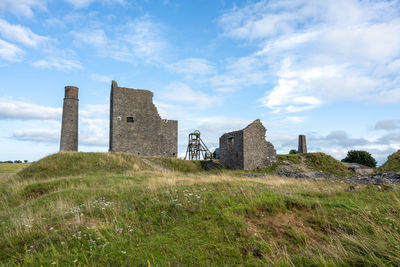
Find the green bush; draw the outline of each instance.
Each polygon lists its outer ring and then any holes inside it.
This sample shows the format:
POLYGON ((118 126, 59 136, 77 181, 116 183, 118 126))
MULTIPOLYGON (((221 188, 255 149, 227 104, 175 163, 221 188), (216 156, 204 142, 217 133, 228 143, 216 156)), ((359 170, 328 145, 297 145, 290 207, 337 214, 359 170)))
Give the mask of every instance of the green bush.
POLYGON ((289 154, 297 154, 298 153, 297 150, 293 149, 292 148, 289 152, 289 154))
POLYGON ((373 168, 375 168, 377 164, 376 160, 373 158, 369 152, 360 150, 350 150, 352 151, 348 151, 346 158, 342 159, 342 162, 355 163, 356 163, 373 168))

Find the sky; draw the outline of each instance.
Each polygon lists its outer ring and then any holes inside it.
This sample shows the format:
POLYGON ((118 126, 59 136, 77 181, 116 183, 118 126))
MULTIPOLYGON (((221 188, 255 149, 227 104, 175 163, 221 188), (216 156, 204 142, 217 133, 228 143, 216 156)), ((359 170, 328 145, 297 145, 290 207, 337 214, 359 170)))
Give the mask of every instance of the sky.
POLYGON ((200 130, 202 139, 211 150, 218 147, 219 137, 226 132, 240 129, 259 118, 267 129, 266 139, 274 145, 277 153, 284 154, 297 147, 298 135, 307 135, 308 152, 324 152, 340 160, 351 150, 367 150, 382 164, 390 154, 400 149, 400 2, 396 0, 381 1, 369 0, 271 0, 267 1, 187 0, 0 0, 0 160, 36 160, 59 151, 59 144, 64 86, 79 86, 79 151, 108 151, 109 111, 109 99, 111 80, 117 81, 119 86, 151 90, 154 94, 154 101, 162 118, 178 120, 178 156, 184 156, 187 145, 187 135, 194 130, 200 130))

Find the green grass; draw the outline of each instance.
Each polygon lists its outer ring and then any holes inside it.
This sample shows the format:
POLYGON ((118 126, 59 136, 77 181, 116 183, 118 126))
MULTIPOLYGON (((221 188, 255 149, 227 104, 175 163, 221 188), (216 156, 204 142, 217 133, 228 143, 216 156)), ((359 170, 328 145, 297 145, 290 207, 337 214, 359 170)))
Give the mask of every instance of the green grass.
MULTIPOLYGON (((303 179, 292 179, 270 176, 266 178, 249 178, 239 175, 244 172, 226 171, 218 173, 196 172, 176 172, 165 173, 143 169, 128 171, 121 167, 97 172, 70 174, 62 168, 63 176, 55 174, 39 175, 41 179, 29 179, 12 176, 3 177, 4 181, 0 185, 0 263, 6 266, 149 266, 280 266, 367 266, 400 265, 400 194, 398 186, 386 191, 374 186, 364 186, 353 192, 347 192, 348 184, 324 181, 315 182, 303 179)), ((58 157, 83 157, 78 153, 63 154, 58 157)), ((97 156, 103 158, 104 154, 94 153, 86 158, 97 156)), ((125 155, 113 155, 125 162, 125 155)), ((94 163, 79 163, 90 166, 94 163)))
POLYGON ((389 156, 386 162, 380 167, 378 169, 379 172, 400 172, 400 150, 398 150, 398 151, 389 156))
POLYGON ((204 171, 199 160, 191 160, 193 161, 173 158, 167 158, 149 157, 148 159, 157 164, 171 171, 184 172, 188 173, 189 172, 197 172, 204 171))
POLYGON ((314 170, 334 174, 334 175, 343 176, 355 174, 350 169, 341 162, 326 154, 320 152, 318 153, 313 153, 299 154, 305 157, 307 167, 314 170))
POLYGON ((354 175, 354 172, 352 171, 346 166, 341 162, 326 154, 322 153, 305 153, 301 154, 297 154, 277 155, 277 162, 270 166, 271 167, 255 170, 253 171, 263 173, 272 174, 285 162, 291 163, 295 170, 301 171, 303 167, 310 171, 319 171, 323 172, 327 174, 331 174, 344 177, 342 176, 354 175))
POLYGON ((107 153, 59 152, 61 153, 54 154, 44 158, 39 161, 32 164, 28 167, 20 171, 18 175, 23 178, 43 178, 93 173, 106 172, 110 172, 120 173, 131 170, 149 170, 150 168, 139 159, 132 155, 120 153, 107 153))
POLYGON ((0 163, 0 173, 3 174, 9 174, 16 173, 30 165, 32 163, 0 163))

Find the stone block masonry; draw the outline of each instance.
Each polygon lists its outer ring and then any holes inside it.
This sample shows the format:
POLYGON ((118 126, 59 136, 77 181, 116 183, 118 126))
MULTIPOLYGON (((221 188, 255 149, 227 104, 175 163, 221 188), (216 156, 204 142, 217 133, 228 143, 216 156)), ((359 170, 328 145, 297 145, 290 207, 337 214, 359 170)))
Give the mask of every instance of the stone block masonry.
POLYGON ((232 169, 241 169, 250 170, 267 167, 276 162, 276 152, 273 145, 265 140, 265 136, 266 130, 259 118, 242 130, 226 133, 220 137, 219 141, 220 145, 219 149, 220 155, 220 163, 225 166, 232 169))
POLYGON ((139 156, 158 156, 172 158, 177 157, 178 122, 175 120, 163 120, 159 115, 155 106, 152 101, 153 93, 148 90, 126 88, 118 86, 117 82, 112 81, 110 99, 110 118, 109 151, 130 153, 139 156))
POLYGON ((78 96, 78 87, 70 86, 65 86, 65 95, 63 103, 62 123, 61 132, 60 147, 60 151, 78 151, 78 101, 79 103, 78 96))
POLYGON ((298 153, 307 153, 306 136, 304 135, 299 135, 298 148, 298 153))

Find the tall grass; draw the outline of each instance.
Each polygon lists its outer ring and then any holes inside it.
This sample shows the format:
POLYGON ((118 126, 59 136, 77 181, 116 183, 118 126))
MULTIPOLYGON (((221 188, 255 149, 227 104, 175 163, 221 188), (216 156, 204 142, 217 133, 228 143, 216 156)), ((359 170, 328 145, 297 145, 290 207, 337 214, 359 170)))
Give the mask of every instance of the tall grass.
POLYGON ((0 186, 0 259, 3 265, 46 266, 77 266, 81 265, 102 266, 180 266, 225 266, 240 265, 252 266, 281 265, 312 266, 357 265, 361 266, 382 265, 400 265, 400 218, 400 192, 396 186, 387 191, 374 186, 363 186, 352 192, 347 192, 348 184, 333 182, 283 178, 272 176, 264 178, 249 178, 232 171, 224 171, 217 173, 195 172, 160 172, 143 169, 123 171, 111 171, 46 176, 39 179, 31 179, 7 176, 0 186))

